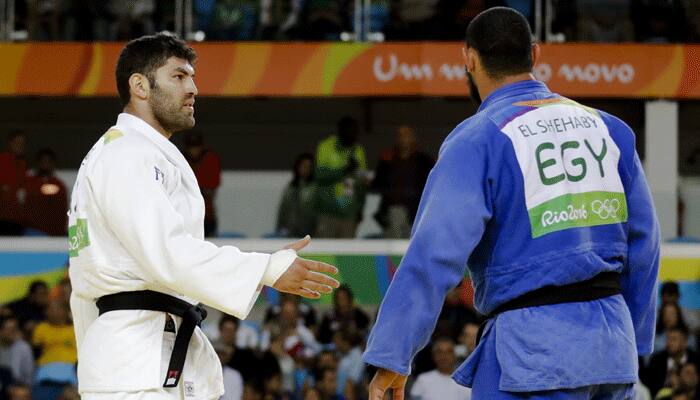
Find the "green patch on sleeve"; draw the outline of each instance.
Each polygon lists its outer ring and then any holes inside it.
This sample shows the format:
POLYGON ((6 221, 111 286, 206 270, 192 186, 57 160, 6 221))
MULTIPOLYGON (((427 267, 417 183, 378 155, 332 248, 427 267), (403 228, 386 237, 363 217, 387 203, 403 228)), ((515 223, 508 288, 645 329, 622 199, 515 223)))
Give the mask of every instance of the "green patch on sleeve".
POLYGON ((104 144, 106 145, 115 140, 124 136, 122 132, 116 129, 109 129, 102 137, 103 141, 104 139, 104 144))
POLYGON ((69 257, 77 257, 80 250, 90 245, 90 241, 88 233, 87 219, 77 219, 76 224, 68 227, 68 231, 69 243, 69 257))

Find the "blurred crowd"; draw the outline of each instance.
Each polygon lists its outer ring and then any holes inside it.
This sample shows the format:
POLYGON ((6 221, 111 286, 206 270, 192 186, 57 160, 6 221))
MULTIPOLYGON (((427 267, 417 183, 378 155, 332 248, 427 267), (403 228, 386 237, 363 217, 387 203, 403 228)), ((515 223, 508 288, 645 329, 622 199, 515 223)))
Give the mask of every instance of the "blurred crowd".
MULTIPOLYGON (((355 0, 192 0, 193 32, 203 32, 205 40, 340 40, 342 32, 353 32, 355 16, 355 0)), ((693 0, 553 0, 553 33, 561 33, 560 38, 567 41, 620 42, 632 41, 645 42, 700 42, 700 2, 693 0)), ((175 0, 111 0, 98 2, 87 0, 16 0, 15 30, 27 32, 28 40, 62 40, 93 41, 127 40, 145 34, 165 30, 176 31, 175 0)), ((535 0, 372 0, 368 9, 371 32, 383 32, 386 40, 463 40, 466 25, 481 11, 491 6, 507 6, 517 9, 527 17, 534 27, 535 0)))
MULTIPOLYGON (((383 229, 380 238, 408 238, 426 180, 434 162, 432 157, 420 150, 415 130, 407 125, 397 127, 394 145, 384 151, 376 162, 374 171, 370 171, 361 139, 359 122, 351 117, 344 117, 338 121, 335 134, 328 136, 317 145, 315 154, 307 153, 299 155, 293 165, 292 178, 284 189, 279 201, 276 226, 266 237, 302 237, 308 234, 320 238, 355 238, 358 226, 362 219, 367 192, 374 192, 381 196, 381 204, 373 217, 383 229)), ((55 175, 56 155, 49 149, 40 150, 34 159, 34 168, 30 168, 25 150, 28 137, 23 131, 13 131, 8 135, 4 152, 0 152, 0 235, 24 236, 66 236, 68 195, 65 184, 55 175)), ((220 232, 215 204, 217 191, 221 184, 221 163, 219 155, 205 144, 203 135, 196 130, 184 134, 182 151, 196 175, 205 203, 205 236, 234 237, 241 233, 220 232)))
MULTIPOLYGON (((222 364, 225 390, 224 400, 366 400, 368 383, 374 373, 373 368, 363 363, 361 358, 377 307, 357 304, 350 286, 342 285, 333 294, 332 305, 303 301, 299 297, 273 293, 246 322, 213 310, 201 327, 212 342, 222 364)), ((0 400, 78 400, 76 371, 77 351, 69 309, 70 283, 67 277, 52 289, 42 281, 32 282, 24 298, 0 306, 0 400)), ((676 282, 667 282, 662 287, 655 347, 652 356, 640 358, 640 381, 637 385, 637 399, 697 400, 700 396, 698 392, 698 312, 679 307, 680 295, 676 282)), ((471 283, 466 279, 448 294, 429 344, 415 356, 406 394, 413 400, 469 400, 471 391, 456 384, 449 376, 474 350, 481 317, 474 309, 471 283)))

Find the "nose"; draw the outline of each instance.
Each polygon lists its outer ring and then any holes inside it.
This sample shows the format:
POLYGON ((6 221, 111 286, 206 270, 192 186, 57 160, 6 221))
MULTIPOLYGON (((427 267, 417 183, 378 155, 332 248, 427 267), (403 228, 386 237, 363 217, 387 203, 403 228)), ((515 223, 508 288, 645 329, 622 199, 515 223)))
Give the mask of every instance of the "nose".
POLYGON ((188 87, 187 88, 188 94, 191 94, 195 96, 198 94, 198 90, 195 83, 193 78, 190 78, 188 87))

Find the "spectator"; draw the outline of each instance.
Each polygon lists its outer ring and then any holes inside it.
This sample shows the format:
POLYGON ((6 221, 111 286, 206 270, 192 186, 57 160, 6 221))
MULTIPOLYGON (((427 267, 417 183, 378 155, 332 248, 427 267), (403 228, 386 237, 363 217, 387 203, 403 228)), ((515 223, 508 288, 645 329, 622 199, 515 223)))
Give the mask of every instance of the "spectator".
POLYGON ((26 140, 27 140, 25 133, 21 131, 13 131, 8 135, 7 142, 7 151, 0 153, 0 236, 4 235, 17 236, 21 235, 23 231, 21 223, 21 204, 24 191, 24 186, 27 169, 27 163, 25 157, 26 140))
POLYGON ((262 391, 263 393, 262 383, 256 382, 246 382, 244 379, 244 386, 242 400, 262 400, 262 391))
POLYGON ((578 40, 582 41, 597 42, 626 42, 633 41, 634 37, 634 32, 633 25, 629 16, 630 0, 580 0, 577 2, 579 19, 578 24, 578 40))
POLYGON ((73 385, 68 385, 66 386, 65 386, 61 395, 58 399, 59 400, 80 400, 80 397, 77 386, 73 385))
POLYGON ((232 345, 237 348, 255 350, 258 346, 259 340, 257 331, 233 316, 225 314, 223 314, 219 320, 219 329, 218 336, 211 338, 215 341, 220 341, 226 344, 232 345))
POLYGON ((304 391, 303 396, 303 400, 321 400, 321 395, 319 391, 314 387, 310 387, 304 391))
POLYGON ((63 15, 60 0, 26 0, 27 10, 27 16, 29 39, 36 41, 57 41, 62 39, 63 33, 61 28, 63 25, 63 15))
POLYGON ((369 327, 369 318, 365 312, 355 305, 353 292, 349 286, 343 284, 333 292, 333 309, 324 315, 321 324, 318 337, 320 342, 325 344, 330 343, 333 339, 335 332, 344 329, 362 337, 365 336, 369 327))
POLYGON ((454 348, 454 343, 450 337, 443 337, 435 340, 432 347, 432 352, 436 369, 431 371, 420 374, 417 378, 415 383, 411 389, 410 395, 412 399, 431 400, 467 400, 471 398, 471 389, 467 388, 456 383, 451 377, 456 365, 456 358, 454 348))
POLYGON ((215 5, 212 17, 212 26, 213 30, 210 33, 211 38, 217 40, 250 40, 254 39, 259 10, 259 2, 252 0, 218 0, 215 5))
POLYGON ((689 399, 693 400, 698 398, 698 383, 699 379, 698 372, 698 365, 691 363, 687 363, 681 366, 679 375, 680 381, 680 389, 684 391, 688 394, 689 399))
MULTIPOLYGON (((673 281, 668 281, 663 284, 661 290, 661 295, 662 305, 669 303, 672 303, 680 305, 680 301, 681 297, 678 283, 673 281)), ((681 307, 682 320, 686 323, 690 332, 692 332, 700 328, 700 311, 692 309, 681 307)))
POLYGON ((285 40, 297 38, 300 34, 300 22, 303 0, 261 0, 260 24, 262 40, 285 40))
POLYGON ((230 346, 232 349, 231 359, 228 365, 242 374, 244 381, 255 378, 254 368, 251 368, 252 365, 257 365, 257 360, 254 353, 251 349, 238 347, 237 343, 238 337, 238 333, 240 326, 240 320, 232 316, 224 314, 219 321, 219 337, 211 342, 215 348, 218 346, 230 346))
POLYGON ((280 293, 278 304, 271 304, 266 311, 264 322, 266 324, 273 320, 277 320, 281 312, 281 304, 286 301, 291 301, 297 303, 298 314, 303 321, 305 326, 315 333, 317 329, 317 321, 316 310, 307 303, 301 301, 298 296, 294 296, 286 293, 280 293))
POLYGON ((318 186, 317 197, 318 222, 315 236, 319 238, 354 238, 358 224, 361 219, 365 200, 366 185, 368 181, 366 159, 364 149, 358 144, 359 126, 356 119, 349 117, 344 117, 338 123, 337 129, 338 133, 323 140, 318 146, 316 156, 316 178, 318 186))
POLYGON ((231 361, 234 350, 233 346, 219 343, 214 347, 222 364, 224 389, 225 391, 224 395, 220 397, 220 400, 239 400, 242 398, 243 390, 243 380, 239 372, 228 365, 231 361))
POLYGON ((382 197, 379 210, 375 216, 376 220, 382 226, 385 238, 408 238, 416 215, 421 195, 434 161, 429 155, 419 150, 415 131, 406 124, 398 128, 394 148, 383 153, 377 165, 375 178, 372 184, 372 189, 378 192, 382 197))
POLYGON ((362 388, 362 379, 364 375, 365 365, 362 360, 361 339, 357 334, 346 329, 341 329, 334 334, 333 341, 337 350, 340 355, 340 359, 337 369, 337 394, 349 398, 353 397, 348 393, 355 393, 362 388))
POLYGON ((687 348, 688 332, 679 327, 675 327, 668 330, 666 340, 666 349, 653 354, 645 370, 642 375, 642 380, 655 397, 661 388, 668 386, 670 376, 669 371, 673 369, 679 371, 682 365, 688 363, 698 363, 698 359, 695 353, 687 348))
POLYGON ((23 298, 9 304, 8 306, 19 321, 22 330, 26 338, 31 338, 31 333, 38 322, 44 320, 46 307, 48 303, 48 297, 49 291, 46 282, 39 280, 34 280, 30 285, 27 295, 23 298))
POLYGON ((476 346, 476 339, 478 334, 479 326, 476 322, 471 321, 464 324, 462 330, 461 334, 459 338, 459 344, 455 348, 455 353, 459 364, 468 358, 474 350, 476 346))
POLYGON ((0 366, 0 400, 7 400, 9 396, 9 387, 13 384, 14 380, 12 375, 12 371, 8 368, 4 366, 0 366))
POLYGON ((260 348, 266 351, 270 345, 272 337, 277 335, 281 335, 285 348, 288 349, 298 345, 301 349, 306 350, 308 354, 313 355, 317 354, 321 349, 320 345, 316 340, 313 333, 306 327, 299 316, 297 303, 295 301, 285 300, 280 303, 281 311, 278 319, 269 321, 262 333, 260 348))
POLYGON ((0 321, 0 367, 4 367, 11 370, 14 381, 21 384, 31 384, 34 370, 34 359, 31 348, 27 342, 22 339, 18 324, 18 320, 14 317, 8 317, 0 321))
POLYGON ((287 393, 293 393, 295 389, 294 377, 296 364, 294 360, 286 350, 284 344, 284 338, 278 334, 271 337, 269 348, 262 356, 262 376, 271 376, 279 372, 281 375, 283 390, 287 393))
POLYGON ((346 0, 305 0, 303 10, 303 19, 304 23, 303 38, 307 40, 339 40, 341 31, 351 31, 348 8, 352 3, 346 0))
POLYGON ((17 383, 10 386, 9 391, 9 400, 32 400, 32 393, 29 384, 23 384, 17 383))
POLYGON ((41 367, 51 363, 60 363, 73 364, 77 363, 77 346, 73 326, 69 321, 68 316, 68 310, 60 301, 50 301, 46 310, 47 320, 39 323, 34 330, 32 343, 38 356, 37 365, 41 367))
MULTIPOLYGON (((656 333, 654 347, 654 351, 662 350, 666 343, 666 332, 672 328, 677 327, 687 332, 689 332, 688 328, 683 318, 680 307, 677 303, 668 302, 663 304, 659 310, 659 315, 657 319, 656 333)), ((688 342, 688 347, 694 351, 696 348, 695 337, 690 336, 688 342)))
POLYGON ((24 220, 25 228, 30 228, 52 236, 65 236, 67 232, 67 221, 68 199, 67 191, 63 182, 55 176, 56 156, 51 149, 43 149, 38 152, 36 159, 37 165, 36 170, 26 178, 26 194, 24 206, 24 220))
POLYGON ((302 237, 313 232, 316 225, 316 216, 313 208, 316 188, 313 181, 314 175, 314 160, 312 154, 304 153, 297 158, 294 164, 293 171, 293 178, 286 188, 283 194, 278 211, 276 229, 278 235, 284 237, 302 237))
POLYGON ((139 1, 127 0, 111 0, 108 7, 109 11, 115 20, 111 25, 110 30, 110 37, 120 40, 127 40, 149 34, 153 34, 155 30, 153 19, 155 8, 155 4, 154 0, 143 0, 139 1))
POLYGON ((204 228, 206 237, 215 236, 217 231, 218 225, 215 206, 215 200, 216 194, 221 182, 221 163, 218 154, 206 147, 201 133, 194 131, 187 133, 185 137, 185 147, 184 155, 194 172, 205 202, 205 215, 204 228))
POLYGON ((338 394, 337 385, 337 371, 330 368, 326 368, 319 371, 319 375, 317 377, 316 390, 318 390, 321 400, 343 400, 345 399, 343 395, 338 394))

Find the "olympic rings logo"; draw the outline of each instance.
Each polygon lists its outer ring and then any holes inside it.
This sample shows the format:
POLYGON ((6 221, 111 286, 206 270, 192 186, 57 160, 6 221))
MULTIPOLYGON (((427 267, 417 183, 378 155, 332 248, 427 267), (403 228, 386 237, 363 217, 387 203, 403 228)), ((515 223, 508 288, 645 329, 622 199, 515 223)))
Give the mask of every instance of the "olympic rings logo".
POLYGON ((591 206, 591 211, 600 217, 601 219, 606 220, 610 218, 617 218, 617 213, 620 209, 620 203, 618 199, 607 199, 603 201, 597 200, 592 201, 591 206))

